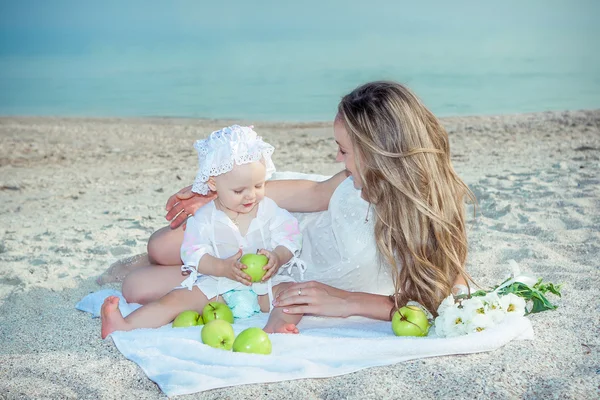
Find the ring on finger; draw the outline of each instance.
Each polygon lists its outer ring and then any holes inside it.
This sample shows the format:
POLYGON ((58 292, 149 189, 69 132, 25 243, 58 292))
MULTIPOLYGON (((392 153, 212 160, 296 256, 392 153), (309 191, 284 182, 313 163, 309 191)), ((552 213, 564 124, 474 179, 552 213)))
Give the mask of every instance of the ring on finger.
POLYGON ((302 288, 298 289, 298 295, 301 296, 302 296, 302 289, 300 289, 302 288))

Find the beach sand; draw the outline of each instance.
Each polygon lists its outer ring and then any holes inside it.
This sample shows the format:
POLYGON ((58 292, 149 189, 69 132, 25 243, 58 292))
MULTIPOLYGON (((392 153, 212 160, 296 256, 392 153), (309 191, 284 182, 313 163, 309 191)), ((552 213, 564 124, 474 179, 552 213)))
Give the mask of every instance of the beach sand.
MULTIPOLYGON (((170 195, 193 181, 197 161, 192 141, 234 121, 164 119, 0 118, 0 398, 165 398, 156 385, 134 363, 125 359, 109 340, 100 340, 100 321, 75 309, 75 304, 87 294, 100 289, 94 279, 117 259, 143 252, 150 233, 165 224, 164 205, 170 195)), ((556 298, 558 310, 531 316, 537 339, 513 342, 494 352, 417 360, 326 379, 313 379, 219 389, 188 396, 208 399, 279 398, 283 399, 478 398, 600 398, 600 110, 497 116, 443 118, 450 137, 454 167, 478 197, 478 216, 469 222, 469 272, 483 287, 500 282, 510 270, 507 261, 514 258, 525 272, 562 285, 563 299, 556 298)), ((293 124, 254 123, 255 129, 277 148, 273 159, 278 169, 331 174, 342 168, 334 162, 336 147, 331 136, 331 123, 293 124)))

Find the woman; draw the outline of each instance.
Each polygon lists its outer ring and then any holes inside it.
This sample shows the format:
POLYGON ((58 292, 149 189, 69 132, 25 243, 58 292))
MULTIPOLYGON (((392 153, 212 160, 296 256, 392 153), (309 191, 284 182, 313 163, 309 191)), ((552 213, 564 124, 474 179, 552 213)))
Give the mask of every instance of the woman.
MULTIPOLYGON (((469 278, 465 266, 467 254, 464 202, 466 196, 472 198, 472 194, 455 172, 451 164, 447 134, 437 119, 410 90, 395 82, 372 82, 359 87, 341 99, 334 123, 334 135, 338 148, 337 161, 345 163, 346 170, 322 182, 303 180, 269 181, 265 193, 281 207, 298 214, 304 239, 302 258, 307 266, 303 282, 292 285, 275 299, 274 305, 286 312, 342 317, 357 315, 389 321, 393 310, 409 301, 417 301, 435 315, 439 304, 454 288, 462 288, 469 278)), ((148 245, 148 259, 155 265, 140 267, 144 260, 125 267, 136 267, 123 281, 123 293, 127 301, 145 303, 160 297, 182 282, 179 252, 184 229, 166 227, 153 234, 148 245)), ((186 188, 168 200, 168 218, 174 218, 170 226, 176 226, 212 198, 197 196, 186 188)))

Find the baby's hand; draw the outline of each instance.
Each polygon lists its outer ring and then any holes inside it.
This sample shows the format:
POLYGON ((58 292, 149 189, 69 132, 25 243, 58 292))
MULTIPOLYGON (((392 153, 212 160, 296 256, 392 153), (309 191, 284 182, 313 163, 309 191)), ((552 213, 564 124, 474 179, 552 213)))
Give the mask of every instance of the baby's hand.
POLYGON ((222 259, 223 272, 222 276, 226 277, 233 280, 237 281, 247 286, 251 286, 251 277, 242 270, 248 267, 238 262, 242 254, 241 248, 236 254, 226 259, 222 259))
POLYGON ((265 282, 278 272, 279 268, 280 268, 281 264, 279 257, 277 253, 268 251, 269 250, 261 249, 256 253, 264 255, 269 259, 268 263, 262 268, 267 271, 261 281, 265 282))

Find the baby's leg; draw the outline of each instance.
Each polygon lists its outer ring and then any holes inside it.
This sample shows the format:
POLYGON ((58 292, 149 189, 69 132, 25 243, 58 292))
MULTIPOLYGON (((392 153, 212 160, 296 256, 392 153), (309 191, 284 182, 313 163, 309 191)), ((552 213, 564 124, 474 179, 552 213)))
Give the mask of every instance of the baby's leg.
POLYGON ((130 303, 147 304, 151 302, 156 301, 170 292, 175 287, 179 286, 186 277, 181 273, 181 264, 170 266, 161 266, 153 265, 140 268, 130 273, 124 280, 122 286, 122 292, 125 299, 130 303))
MULTIPOLYGON (((283 312, 281 308, 273 308, 270 314, 269 319, 264 329, 265 332, 270 333, 288 333, 297 334, 299 331, 296 326, 303 316, 299 314, 287 314, 283 312)), ((259 298, 259 304, 262 312, 269 312, 270 307, 268 295, 261 295, 259 298)), ((273 296, 276 298, 280 291, 292 284, 293 283, 281 283, 273 287, 273 296)))
POLYGON ((119 298, 115 296, 111 296, 105 299, 101 309, 101 318, 102 322, 101 337, 105 338, 114 331, 127 331, 139 328, 157 328, 171 322, 180 313, 186 310, 195 310, 201 313, 204 307, 208 302, 207 297, 197 287, 193 287, 192 291, 185 289, 176 289, 170 292, 158 300, 143 306, 133 312, 124 318, 118 308, 119 298))
POLYGON ((147 247, 148 258, 152 264, 167 266, 181 264, 180 250, 183 240, 184 232, 183 225, 173 230, 168 226, 166 226, 153 233, 149 239, 147 247))

